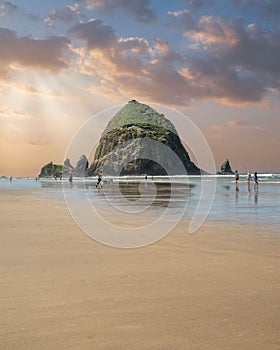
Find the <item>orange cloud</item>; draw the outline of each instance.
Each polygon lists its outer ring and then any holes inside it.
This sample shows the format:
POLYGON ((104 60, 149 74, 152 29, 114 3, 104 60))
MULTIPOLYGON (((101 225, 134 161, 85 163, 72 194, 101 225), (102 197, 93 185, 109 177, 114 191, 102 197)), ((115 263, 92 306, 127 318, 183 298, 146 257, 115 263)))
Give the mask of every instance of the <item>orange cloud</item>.
POLYGON ((48 144, 48 142, 44 141, 36 140, 32 140, 34 141, 29 141, 28 144, 32 146, 44 146, 48 144))
POLYGON ((247 122, 243 120, 232 120, 228 122, 228 125, 234 127, 242 127, 247 125, 247 122))

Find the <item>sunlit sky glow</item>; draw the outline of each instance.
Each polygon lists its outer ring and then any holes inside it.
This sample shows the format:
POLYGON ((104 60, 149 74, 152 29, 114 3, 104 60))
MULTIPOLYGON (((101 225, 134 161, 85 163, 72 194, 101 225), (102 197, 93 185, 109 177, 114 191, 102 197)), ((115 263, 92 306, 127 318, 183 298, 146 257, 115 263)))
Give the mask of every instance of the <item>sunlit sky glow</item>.
POLYGON ((218 168, 226 158, 230 159, 232 167, 241 171, 279 172, 280 124, 280 0, 176 0, 172 1, 150 0, 119 0, 41 1, 0 1, 0 149, 1 153, 0 176, 36 176, 43 165, 51 161, 62 165, 67 146, 75 132, 88 118, 105 109, 135 99, 141 102, 161 104, 185 113, 201 129, 211 148, 218 168))

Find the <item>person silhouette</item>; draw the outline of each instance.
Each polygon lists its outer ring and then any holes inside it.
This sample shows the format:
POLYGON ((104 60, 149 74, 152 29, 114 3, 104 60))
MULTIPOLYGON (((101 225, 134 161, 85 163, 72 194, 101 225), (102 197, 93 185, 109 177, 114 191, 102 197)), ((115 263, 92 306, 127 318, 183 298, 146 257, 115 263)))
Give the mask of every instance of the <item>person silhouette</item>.
POLYGON ((69 181, 69 186, 71 187, 73 183, 73 176, 72 172, 69 176, 68 183, 69 181))
POLYGON ((250 169, 247 174, 247 178, 248 192, 250 192, 251 188, 251 174, 250 169))
POLYGON ((102 182, 103 184, 102 179, 102 175, 103 175, 101 170, 98 174, 98 180, 96 186, 96 188, 102 188, 102 182))
POLYGON ((238 185, 239 179, 239 175, 238 170, 235 170, 235 179, 236 191, 240 190, 239 189, 238 185))
POLYGON ((254 189, 256 193, 258 190, 258 176, 257 172, 254 172, 254 189))

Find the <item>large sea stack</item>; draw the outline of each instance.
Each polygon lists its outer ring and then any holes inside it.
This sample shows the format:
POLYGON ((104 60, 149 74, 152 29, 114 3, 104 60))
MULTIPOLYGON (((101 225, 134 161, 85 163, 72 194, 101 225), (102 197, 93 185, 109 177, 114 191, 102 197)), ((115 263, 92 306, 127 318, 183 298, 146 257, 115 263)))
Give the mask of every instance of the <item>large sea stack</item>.
POLYGON ((159 113, 147 105, 132 100, 121 109, 111 120, 104 131, 100 140, 94 156, 94 160, 87 171, 88 176, 92 176, 101 171, 109 175, 140 175, 144 174, 153 175, 167 175, 200 174, 200 169, 191 161, 187 152, 182 144, 177 131, 174 126, 164 115, 159 113))

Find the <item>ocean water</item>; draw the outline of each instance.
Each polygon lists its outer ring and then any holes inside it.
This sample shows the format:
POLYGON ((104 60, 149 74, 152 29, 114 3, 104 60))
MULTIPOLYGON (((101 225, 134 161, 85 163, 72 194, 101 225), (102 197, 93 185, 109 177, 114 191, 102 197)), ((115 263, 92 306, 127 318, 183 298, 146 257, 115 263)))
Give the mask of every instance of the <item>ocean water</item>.
POLYGON ((168 210, 168 216, 179 216, 190 220, 196 215, 205 216, 207 221, 214 222, 223 221, 241 223, 280 224, 280 174, 259 174, 259 188, 257 192, 253 190, 253 180, 249 192, 247 186, 246 175, 240 175, 239 191, 235 190, 234 176, 209 175, 201 176, 174 176, 170 177, 158 176, 146 179, 142 176, 128 177, 118 177, 104 178, 104 185, 102 189, 96 189, 96 178, 74 178, 73 184, 70 188, 67 180, 42 179, 37 181, 32 177, 20 178, 13 178, 11 182, 6 178, 0 178, 0 189, 28 190, 45 196, 69 198, 82 206, 85 195, 94 206, 102 209, 113 208, 120 213, 126 213, 145 216, 158 217, 168 210))

